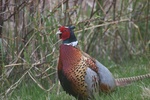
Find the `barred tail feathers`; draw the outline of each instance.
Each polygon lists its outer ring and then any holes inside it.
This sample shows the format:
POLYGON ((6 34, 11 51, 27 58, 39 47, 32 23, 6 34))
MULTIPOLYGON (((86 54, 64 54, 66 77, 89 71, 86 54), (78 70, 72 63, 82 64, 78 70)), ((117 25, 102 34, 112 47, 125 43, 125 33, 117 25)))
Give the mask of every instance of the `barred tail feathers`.
POLYGON ((141 75, 132 77, 124 78, 119 78, 115 79, 116 86, 125 86, 131 84, 133 82, 141 80, 146 78, 150 78, 150 72, 149 74, 141 75))

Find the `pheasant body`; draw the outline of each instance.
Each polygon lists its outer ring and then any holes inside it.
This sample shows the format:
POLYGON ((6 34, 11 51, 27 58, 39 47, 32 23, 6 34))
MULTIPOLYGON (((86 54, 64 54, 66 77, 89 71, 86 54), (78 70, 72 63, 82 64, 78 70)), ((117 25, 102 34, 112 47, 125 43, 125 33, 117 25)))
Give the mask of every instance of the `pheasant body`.
POLYGON ((103 68, 104 66, 99 64, 99 62, 91 58, 87 54, 83 54, 78 48, 68 45, 66 45, 62 44, 60 47, 60 54, 58 68, 58 76, 60 80, 62 86, 66 92, 70 94, 79 99, 84 100, 82 99, 93 98, 91 97, 95 94, 93 93, 99 93, 100 91, 100 90, 108 92, 108 91, 112 90, 115 86, 115 82, 111 74, 108 69, 107 68, 103 68), (107 73, 109 72, 108 79, 106 79, 104 78, 108 76, 101 75, 101 71, 107 72, 107 73), (113 83, 114 84, 109 84, 109 83, 113 83), (109 79, 109 76, 110 77, 112 78, 109 79), (110 81, 112 82, 109 82, 110 81))
POLYGON ((60 45, 60 53, 58 65, 58 77, 63 88, 67 93, 73 96, 79 100, 85 100, 94 99, 94 96, 98 94, 99 96, 100 92, 109 92, 114 90, 116 86, 124 86, 134 81, 143 79, 144 78, 149 78, 150 76, 150 74, 139 76, 135 77, 127 78, 114 79, 114 78, 110 71, 103 65, 95 59, 91 57, 87 54, 82 51, 76 47, 78 43, 78 42, 73 32, 73 27, 66 27, 62 26, 57 33, 63 41, 63 44, 60 45))

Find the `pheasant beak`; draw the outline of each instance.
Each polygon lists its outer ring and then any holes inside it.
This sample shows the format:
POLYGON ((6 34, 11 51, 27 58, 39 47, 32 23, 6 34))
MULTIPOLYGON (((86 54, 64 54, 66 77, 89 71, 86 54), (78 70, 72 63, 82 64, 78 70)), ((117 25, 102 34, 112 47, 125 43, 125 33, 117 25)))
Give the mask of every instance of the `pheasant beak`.
POLYGON ((59 31, 56 32, 57 35, 61 35, 63 33, 59 31))
POLYGON ((60 32, 60 30, 56 32, 56 35, 59 35, 60 40, 61 38, 62 32, 60 32))

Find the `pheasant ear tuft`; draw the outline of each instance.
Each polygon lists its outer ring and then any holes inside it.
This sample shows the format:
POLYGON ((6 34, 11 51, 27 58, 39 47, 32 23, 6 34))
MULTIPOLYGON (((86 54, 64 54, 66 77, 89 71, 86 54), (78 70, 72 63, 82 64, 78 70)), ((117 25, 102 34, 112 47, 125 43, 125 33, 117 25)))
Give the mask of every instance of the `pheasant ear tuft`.
POLYGON ((75 29, 75 26, 70 26, 71 29, 75 29))

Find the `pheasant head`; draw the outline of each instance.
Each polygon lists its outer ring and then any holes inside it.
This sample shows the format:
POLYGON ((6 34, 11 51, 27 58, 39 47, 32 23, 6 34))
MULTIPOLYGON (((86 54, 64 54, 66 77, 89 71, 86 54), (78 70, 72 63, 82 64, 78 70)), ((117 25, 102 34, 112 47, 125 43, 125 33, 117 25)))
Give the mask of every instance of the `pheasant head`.
POLYGON ((59 29, 59 31, 55 34, 59 35, 59 38, 62 39, 63 43, 63 44, 68 45, 76 46, 78 43, 78 42, 73 31, 73 29, 76 27, 72 26, 66 27, 65 26, 61 26, 59 29))

